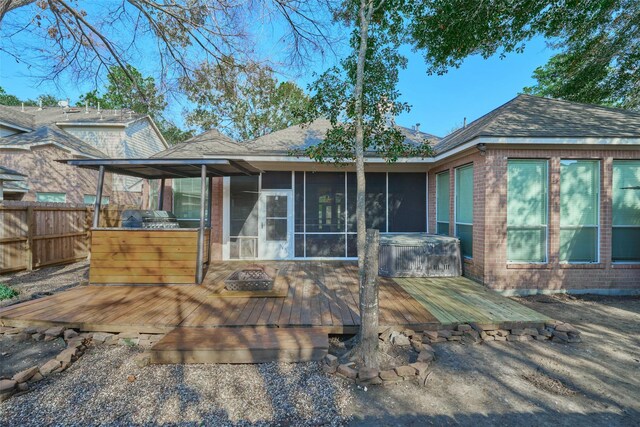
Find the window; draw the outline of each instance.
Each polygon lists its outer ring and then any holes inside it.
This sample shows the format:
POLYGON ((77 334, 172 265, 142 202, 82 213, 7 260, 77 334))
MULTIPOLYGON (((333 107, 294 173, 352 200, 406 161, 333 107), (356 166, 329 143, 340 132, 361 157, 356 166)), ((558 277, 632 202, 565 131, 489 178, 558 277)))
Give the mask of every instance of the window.
POLYGON ((455 233, 461 242, 461 251, 463 256, 471 258, 473 254, 472 250, 473 242, 473 165, 469 165, 460 167, 455 170, 455 202, 456 206, 455 213, 455 233))
POLYGON ((559 258, 561 262, 572 263, 591 263, 598 262, 599 189, 600 181, 599 161, 583 160, 561 160, 560 175, 560 247, 559 258))
MULTIPOLYGON (((178 220, 199 220, 200 214, 200 204, 201 178, 184 178, 173 180, 173 212, 176 216, 178 220)), ((205 212, 207 212, 209 203, 205 203, 205 212)), ((204 193, 207 194, 208 190, 204 193)))
MULTIPOLYGON (((85 194, 84 197, 83 203, 86 204, 90 205, 94 205, 96 201, 96 195, 89 195, 85 194)), ((101 205, 108 205, 110 200, 109 196, 103 196, 101 201, 101 205)))
POLYGON ((158 209, 159 203, 159 197, 161 182, 161 180, 149 180, 149 209, 153 210, 158 209))
POLYGON ((66 203, 66 193, 43 192, 36 192, 36 202, 61 203, 66 203))
POLYGON ((541 263, 547 262, 548 192, 548 162, 544 160, 522 160, 509 159, 508 163, 507 192, 507 262, 518 262, 541 263))
POLYGON ((612 216, 612 262, 640 262, 640 160, 622 160, 613 162, 612 216))
POLYGON ((450 202, 450 173, 448 171, 436 174, 436 234, 449 235, 450 202))

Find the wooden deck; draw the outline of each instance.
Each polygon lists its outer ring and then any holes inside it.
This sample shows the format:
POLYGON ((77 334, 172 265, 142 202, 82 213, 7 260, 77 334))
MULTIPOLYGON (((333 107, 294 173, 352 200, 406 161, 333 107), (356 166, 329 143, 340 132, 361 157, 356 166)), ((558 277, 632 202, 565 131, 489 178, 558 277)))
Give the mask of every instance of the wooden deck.
MULTIPOLYGON (((294 261, 269 263, 280 269, 278 289, 286 289, 286 297, 222 297, 220 291, 224 278, 244 264, 237 262, 214 263, 209 269, 202 285, 170 285, 152 286, 130 285, 96 285, 82 286, 50 296, 0 309, 0 324, 7 326, 51 325, 60 324, 88 331, 165 333, 177 328, 238 327, 320 327, 325 333, 346 334, 356 332, 360 323, 358 304, 357 268, 352 262, 308 262, 294 261)), ((463 322, 501 323, 506 322, 543 322, 545 317, 464 278, 418 279, 380 279, 380 325, 408 327, 417 330, 433 330, 463 322)))

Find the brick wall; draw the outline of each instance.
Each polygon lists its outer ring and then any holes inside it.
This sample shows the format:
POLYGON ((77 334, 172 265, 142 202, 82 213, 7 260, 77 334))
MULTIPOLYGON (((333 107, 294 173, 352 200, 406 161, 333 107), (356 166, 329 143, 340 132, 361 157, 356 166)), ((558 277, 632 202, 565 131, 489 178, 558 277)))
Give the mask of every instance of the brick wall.
POLYGON ((219 177, 220 178, 213 178, 213 184, 211 202, 211 260, 222 260, 223 226, 223 178, 219 177))
POLYGON ((485 159, 485 183, 486 187, 485 210, 485 228, 484 241, 486 252, 484 264, 484 276, 482 282, 495 289, 518 293, 576 290, 602 290, 612 292, 640 289, 640 265, 611 264, 611 214, 612 164, 614 159, 640 159, 640 152, 629 150, 589 150, 567 149, 545 150, 501 149, 488 149, 485 159), (507 158, 540 158, 549 160, 549 211, 548 264, 508 264, 506 259, 507 249, 506 233, 507 221, 506 205, 507 199, 507 158), (563 264, 559 262, 560 184, 560 159, 585 159, 600 160, 601 171, 600 206, 600 262, 596 264, 563 264))
POLYGON ((485 255, 484 226, 485 204, 485 187, 486 183, 484 177, 486 173, 485 157, 477 151, 471 154, 459 157, 440 164, 429 171, 428 182, 429 231, 435 234, 436 228, 436 174, 449 170, 450 178, 449 235, 455 235, 455 168, 469 164, 473 164, 474 176, 474 191, 473 232, 473 259, 463 259, 463 271, 464 275, 478 281, 483 282, 485 255))
MULTIPOLYGON (((60 163, 55 160, 70 158, 70 153, 55 146, 36 146, 29 150, 0 150, 0 164, 27 175, 26 181, 29 187, 29 192, 25 194, 21 200, 28 201, 36 201, 36 192, 49 192, 66 193, 66 203, 84 203, 84 194, 95 195, 96 191, 98 172, 60 163)), ((103 190, 103 196, 112 196, 111 187, 112 175, 106 172, 103 190)))

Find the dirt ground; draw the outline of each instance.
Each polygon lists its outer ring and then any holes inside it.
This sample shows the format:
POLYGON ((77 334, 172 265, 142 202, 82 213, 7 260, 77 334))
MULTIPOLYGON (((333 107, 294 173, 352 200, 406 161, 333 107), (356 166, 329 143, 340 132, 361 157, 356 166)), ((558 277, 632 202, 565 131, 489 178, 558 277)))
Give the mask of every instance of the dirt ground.
POLYGON ((60 353, 66 346, 65 342, 61 339, 49 341, 42 341, 36 342, 31 340, 26 342, 21 342, 9 337, 4 336, 0 336, 0 378, 5 377, 10 378, 16 373, 31 367, 43 364, 60 353))
POLYGON ((355 389, 355 401, 351 407, 352 425, 442 425, 593 426, 640 425, 640 297, 587 297, 574 299, 566 296, 516 298, 516 300, 551 317, 574 324, 582 331, 583 343, 567 345, 547 342, 494 342, 475 345, 444 343, 435 345, 437 359, 425 389, 406 382, 395 388, 355 389))

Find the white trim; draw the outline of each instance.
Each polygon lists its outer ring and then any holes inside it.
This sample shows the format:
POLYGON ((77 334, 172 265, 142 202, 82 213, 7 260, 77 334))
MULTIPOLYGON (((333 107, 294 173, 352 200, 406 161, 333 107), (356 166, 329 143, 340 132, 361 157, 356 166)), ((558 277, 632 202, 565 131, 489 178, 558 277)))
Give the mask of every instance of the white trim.
MULTIPOLYGON (((445 223, 444 221, 439 221, 438 218, 438 177, 445 174, 448 174, 449 200, 449 206, 450 208, 451 196, 450 192, 451 176, 450 169, 446 169, 439 172, 435 174, 436 179, 435 192, 435 221, 436 229, 434 230, 434 234, 438 234, 438 223, 445 223)), ((451 216, 449 212, 449 217, 446 223, 447 224, 450 226, 451 221, 450 216, 451 216)), ((450 234, 447 230, 447 236, 450 234)), ((455 208, 455 201, 454 203, 454 210, 455 208)), ((455 183, 454 188, 455 190, 455 183)))
POLYGON ((523 158, 507 158, 507 175, 506 179, 507 189, 507 204, 508 202, 508 169, 510 160, 540 161, 544 161, 546 172, 545 200, 546 208, 546 225, 527 226, 527 228, 534 227, 545 227, 545 262, 515 261, 508 261, 508 231, 509 227, 508 222, 508 205, 505 206, 507 218, 506 232, 507 240, 505 259, 507 259, 507 264, 521 264, 544 265, 548 265, 550 256, 549 248, 550 244, 549 234, 550 226, 549 222, 550 206, 550 159, 523 158))
POLYGON ((636 137, 615 137, 611 138, 589 137, 528 137, 477 137, 470 141, 476 141, 476 143, 495 144, 538 144, 561 145, 640 145, 640 138, 636 137))
POLYGON ((426 186, 425 190, 426 198, 426 227, 425 226, 426 233, 429 233, 429 176, 428 172, 425 172, 426 177, 425 175, 426 186))
MULTIPOLYGON (((599 264, 601 259, 600 255, 601 237, 601 195, 602 177, 601 170, 603 163, 598 159, 566 159, 560 158, 560 174, 559 185, 560 189, 559 196, 559 203, 561 203, 562 195, 561 187, 562 183, 561 174, 563 160, 567 160, 579 162, 584 161, 597 164, 596 170, 598 175, 598 181, 596 186, 597 194, 597 199, 596 203, 597 211, 596 225, 576 225, 564 226, 564 229, 593 228, 596 228, 596 244, 595 249, 596 257, 595 261, 559 261, 559 264, 568 265, 580 265, 599 264)), ((558 222, 559 240, 560 246, 562 243, 560 236, 563 227, 561 224, 562 219, 559 214, 558 222)), ((560 256, 560 253, 558 253, 558 260, 560 256)))
POLYGON ((230 185, 230 177, 226 176, 223 179, 223 218, 222 254, 222 260, 229 260, 230 254, 230 185))

